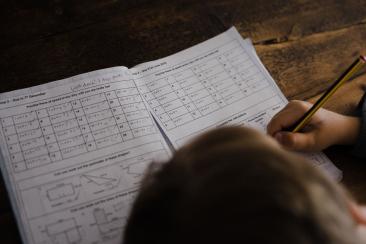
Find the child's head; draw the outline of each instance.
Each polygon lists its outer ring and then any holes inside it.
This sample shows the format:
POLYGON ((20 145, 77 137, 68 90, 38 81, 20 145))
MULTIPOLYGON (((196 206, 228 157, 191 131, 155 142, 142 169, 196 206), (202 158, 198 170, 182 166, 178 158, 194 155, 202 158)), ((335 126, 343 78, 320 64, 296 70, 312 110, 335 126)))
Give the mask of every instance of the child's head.
POLYGON ((160 244, 229 243, 294 243, 298 244, 317 243, 360 243, 356 229, 357 222, 348 197, 340 187, 331 181, 307 161, 279 147, 274 140, 251 129, 234 127, 214 130, 201 136, 188 145, 177 151, 173 158, 167 163, 158 168, 152 166, 144 181, 131 213, 125 233, 125 244, 156 243, 160 244))

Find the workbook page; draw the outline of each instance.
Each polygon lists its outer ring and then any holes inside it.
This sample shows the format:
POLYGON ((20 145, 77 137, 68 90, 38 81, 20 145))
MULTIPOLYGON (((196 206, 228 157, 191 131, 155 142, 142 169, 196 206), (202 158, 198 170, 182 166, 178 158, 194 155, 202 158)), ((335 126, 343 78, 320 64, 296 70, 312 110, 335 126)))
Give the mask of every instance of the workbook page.
POLYGON ((170 151, 161 135, 145 105, 127 68, 116 67, 89 73, 47 84, 0 95, 0 120, 1 124, 0 137, 2 157, 1 167, 24 242, 34 244, 60 244, 121 243, 122 230, 146 166, 153 160, 166 160, 170 155, 170 151))
MULTIPOLYGON (((194 137, 209 129, 230 125, 243 125, 259 129, 264 132, 266 127, 272 116, 285 106, 287 101, 256 55, 255 51, 249 40, 243 40, 234 27, 226 32, 214 38, 166 58, 136 66, 131 70, 135 78, 137 86, 155 118, 175 148, 179 148, 194 137)), ((339 179, 341 173, 329 160, 324 154, 312 154, 307 156, 316 164, 323 168, 333 177, 339 179)))

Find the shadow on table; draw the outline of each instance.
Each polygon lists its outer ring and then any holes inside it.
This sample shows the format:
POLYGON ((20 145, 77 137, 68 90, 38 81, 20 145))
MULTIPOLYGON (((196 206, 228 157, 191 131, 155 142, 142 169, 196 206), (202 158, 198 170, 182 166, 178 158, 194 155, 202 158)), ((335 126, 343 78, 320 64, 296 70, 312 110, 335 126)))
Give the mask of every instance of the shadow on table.
POLYGON ((346 187, 359 202, 366 204, 366 160, 364 159, 357 158, 351 155, 350 150, 351 152, 351 147, 339 146, 335 146, 325 150, 326 155, 330 158, 339 169, 343 171, 343 177, 342 182, 346 187))

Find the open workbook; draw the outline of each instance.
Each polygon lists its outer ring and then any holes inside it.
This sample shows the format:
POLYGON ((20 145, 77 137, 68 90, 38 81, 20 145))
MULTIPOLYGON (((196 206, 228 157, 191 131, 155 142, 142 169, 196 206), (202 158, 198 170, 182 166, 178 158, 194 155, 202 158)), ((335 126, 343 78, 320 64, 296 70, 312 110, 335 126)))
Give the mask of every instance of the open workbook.
MULTIPOLYGON (((288 102, 258 58, 250 41, 241 37, 234 27, 214 38, 168 57, 139 65, 129 69, 125 67, 115 67, 92 72, 38 86, 6 93, 0 94, 0 107, 1 129, 0 133, 1 169, 24 243, 35 244, 75 244, 120 243, 125 223, 145 169, 152 160, 164 161, 171 157, 172 153, 196 135, 213 128, 231 125, 243 125, 256 128, 263 131, 271 117, 288 102)), ((342 173, 322 154, 305 155, 333 177, 339 179, 342 173)))

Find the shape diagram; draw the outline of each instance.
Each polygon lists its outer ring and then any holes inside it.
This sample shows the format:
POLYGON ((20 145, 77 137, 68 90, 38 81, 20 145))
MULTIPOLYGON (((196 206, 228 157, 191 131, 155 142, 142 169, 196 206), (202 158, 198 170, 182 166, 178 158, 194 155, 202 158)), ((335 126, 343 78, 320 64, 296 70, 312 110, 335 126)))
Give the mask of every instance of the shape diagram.
MULTIPOLYGON (((85 174, 81 175, 81 179, 84 179, 85 184, 85 190, 93 194, 97 194, 114 189, 115 188, 119 185, 120 181, 120 176, 113 175, 107 174, 109 173, 104 173, 96 175, 95 173, 91 174, 87 173, 89 174, 85 174)), ((121 172, 112 172, 115 174, 121 172)))
POLYGON ((46 190, 46 195, 49 201, 54 201, 67 197, 72 196, 76 193, 74 185, 71 183, 62 183, 46 190))
POLYGON ((105 185, 109 185, 115 183, 113 182, 117 182, 117 179, 113 178, 106 177, 104 176, 100 176, 88 175, 84 174, 83 177, 87 179, 90 182, 88 183, 93 183, 99 186, 105 185))
POLYGON ((68 219, 64 219, 57 221, 57 222, 46 225, 45 231, 48 236, 49 236, 53 243, 54 244, 76 244, 80 243, 82 239, 80 231, 80 226, 77 225, 75 218, 70 218, 68 219))
POLYGON ((80 193, 80 180, 75 177, 69 180, 65 180, 54 183, 48 184, 40 188, 40 195, 42 198, 45 205, 51 208, 64 206, 65 204, 69 204, 78 200, 80 193))
POLYGON ((95 194, 99 194, 108 191, 112 190, 119 186, 121 182, 122 172, 121 168, 117 165, 113 165, 105 168, 95 170, 88 172, 83 173, 80 177, 83 186, 85 191, 88 193, 95 194))
POLYGON ((115 235, 117 235, 121 234, 126 221, 126 217, 116 217, 108 218, 108 215, 111 215, 106 213, 104 209, 99 208, 95 208, 93 212, 94 217, 96 221, 96 224, 100 233, 105 237, 109 237, 110 238, 115 237, 115 235), (109 235, 113 235, 114 236, 109 236, 109 235))
POLYGON ((123 169, 125 169, 127 174, 132 176, 137 177, 143 176, 144 173, 148 164, 151 161, 143 161, 141 162, 137 162, 129 164, 128 166, 123 169))

